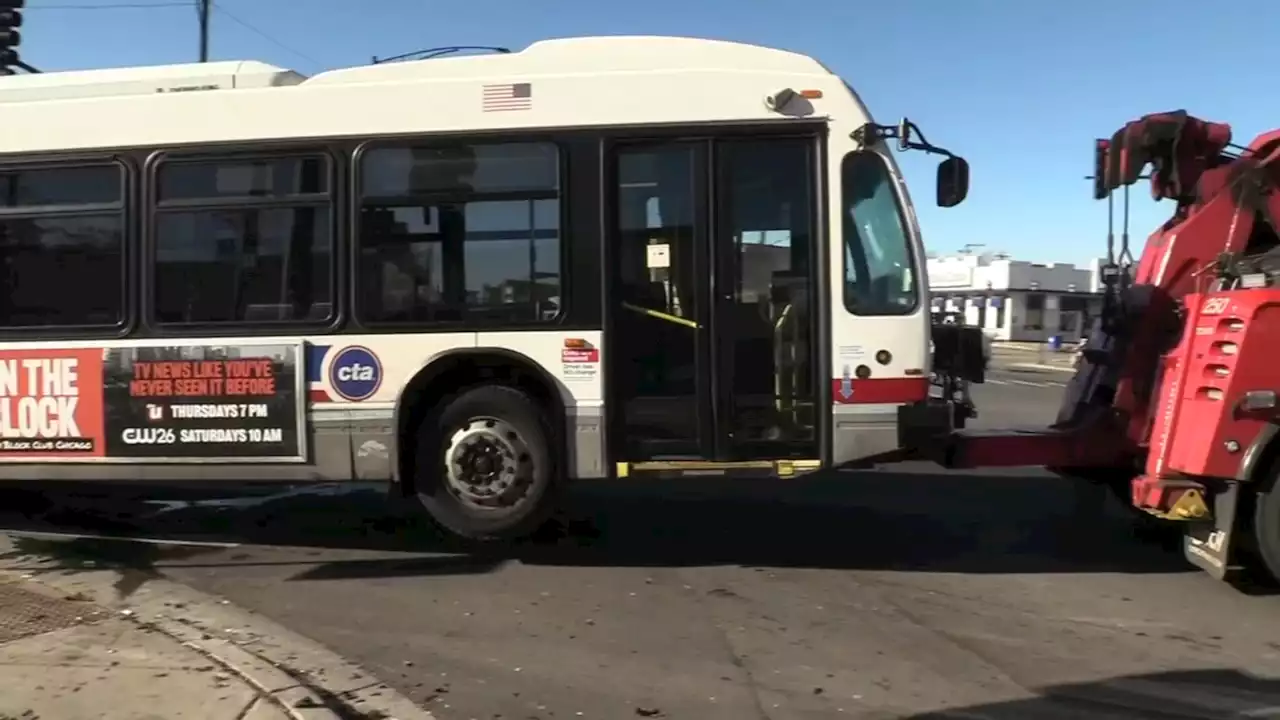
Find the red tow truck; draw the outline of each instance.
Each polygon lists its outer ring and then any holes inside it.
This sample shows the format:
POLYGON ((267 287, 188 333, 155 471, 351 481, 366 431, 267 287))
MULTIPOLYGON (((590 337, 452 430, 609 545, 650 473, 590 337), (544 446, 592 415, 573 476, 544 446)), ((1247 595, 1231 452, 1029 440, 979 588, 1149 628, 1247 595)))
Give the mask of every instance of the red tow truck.
MULTIPOLYGON (((1095 144, 1094 197, 1107 200, 1114 218, 1114 192, 1124 191, 1124 224, 1118 257, 1109 231, 1105 308, 1086 343, 1054 424, 1032 431, 923 431, 924 423, 904 423, 904 446, 947 467, 1042 466, 1063 475, 1109 486, 1136 509, 1183 527, 1186 558, 1221 580, 1245 573, 1280 579, 1280 283, 1280 129, 1260 135, 1246 147, 1231 144, 1230 125, 1204 121, 1179 111, 1144 116, 1095 144), (1173 215, 1149 237, 1136 265, 1128 251, 1128 189, 1140 179, 1149 179, 1153 198, 1173 201, 1173 215)), ((946 370, 946 357, 935 364, 946 370)))

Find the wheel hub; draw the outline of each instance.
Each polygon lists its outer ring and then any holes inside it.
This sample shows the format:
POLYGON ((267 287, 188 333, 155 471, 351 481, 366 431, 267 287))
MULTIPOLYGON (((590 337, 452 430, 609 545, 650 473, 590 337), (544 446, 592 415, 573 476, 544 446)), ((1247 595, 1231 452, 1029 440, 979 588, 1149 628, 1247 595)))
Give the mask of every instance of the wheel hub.
POLYGON ((512 425, 496 418, 474 418, 453 433, 445 451, 445 463, 447 484, 450 490, 461 499, 472 504, 491 507, 511 504, 517 499, 532 473, 532 459, 527 444, 512 425))

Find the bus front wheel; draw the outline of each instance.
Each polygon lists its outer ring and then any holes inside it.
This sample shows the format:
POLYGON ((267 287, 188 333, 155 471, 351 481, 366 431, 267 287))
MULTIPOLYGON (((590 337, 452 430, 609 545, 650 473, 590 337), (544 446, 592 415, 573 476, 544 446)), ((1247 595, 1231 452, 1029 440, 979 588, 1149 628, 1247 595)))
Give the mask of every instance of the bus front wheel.
POLYGON ((555 507, 558 469, 548 417, 528 395, 514 388, 500 385, 485 385, 466 390, 447 401, 440 411, 425 420, 419 432, 415 462, 414 493, 432 518, 446 530, 468 540, 505 540, 530 535, 545 521, 555 507))

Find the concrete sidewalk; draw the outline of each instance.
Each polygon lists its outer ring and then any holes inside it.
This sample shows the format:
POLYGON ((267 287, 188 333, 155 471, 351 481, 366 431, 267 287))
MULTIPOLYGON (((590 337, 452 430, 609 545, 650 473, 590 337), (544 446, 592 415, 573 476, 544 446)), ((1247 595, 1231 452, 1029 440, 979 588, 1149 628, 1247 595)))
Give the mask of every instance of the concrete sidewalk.
POLYGON ((132 720, 180 718, 206 718, 210 720, 288 720, 291 716, 280 703, 198 651, 135 620, 129 613, 113 613, 81 596, 61 596, 57 591, 35 582, 0 580, 0 683, 6 688, 0 696, 0 719, 97 720, 132 720))
POLYGON ((433 716, 345 659, 261 616, 147 572, 83 562, 25 547, 24 537, 0 535, 0 708, 0 720, 433 720, 433 716))

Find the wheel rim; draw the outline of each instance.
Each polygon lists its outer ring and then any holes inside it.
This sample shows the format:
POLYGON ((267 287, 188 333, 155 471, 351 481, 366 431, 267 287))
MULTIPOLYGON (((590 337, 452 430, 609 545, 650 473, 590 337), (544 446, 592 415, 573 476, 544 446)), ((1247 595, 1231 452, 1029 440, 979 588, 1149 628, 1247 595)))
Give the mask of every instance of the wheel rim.
POLYGON ((452 494, 464 502, 480 508, 497 509, 513 506, 523 497, 531 483, 535 468, 529 445, 512 424, 497 418, 477 416, 452 432, 444 454, 446 485, 452 494))

